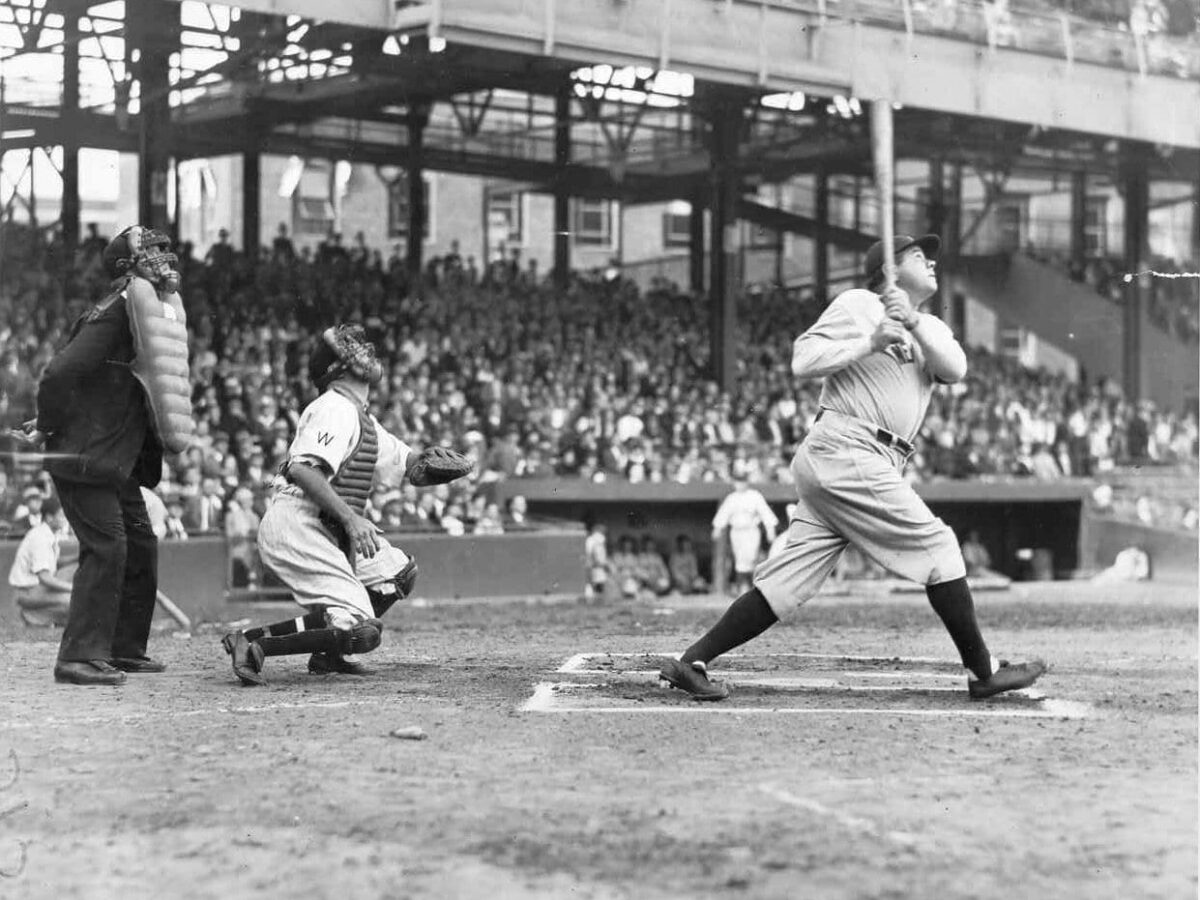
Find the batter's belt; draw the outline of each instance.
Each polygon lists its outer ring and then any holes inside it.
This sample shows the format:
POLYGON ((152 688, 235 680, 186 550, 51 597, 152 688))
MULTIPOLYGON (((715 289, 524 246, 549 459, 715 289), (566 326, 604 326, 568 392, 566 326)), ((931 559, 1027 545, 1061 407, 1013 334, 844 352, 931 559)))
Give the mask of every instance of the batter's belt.
POLYGON ((823 407, 817 414, 815 421, 819 423, 823 418, 833 422, 839 422, 852 427, 856 430, 864 430, 885 446, 897 450, 906 458, 910 456, 915 452, 915 448, 910 442, 891 432, 865 420, 837 412, 823 407))

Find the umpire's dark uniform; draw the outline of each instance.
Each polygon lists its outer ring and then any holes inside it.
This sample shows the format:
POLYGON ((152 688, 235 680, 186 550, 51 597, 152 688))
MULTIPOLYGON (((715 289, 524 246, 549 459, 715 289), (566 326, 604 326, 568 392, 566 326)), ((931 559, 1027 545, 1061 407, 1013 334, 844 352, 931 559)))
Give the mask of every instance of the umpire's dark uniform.
POLYGON ((154 487, 161 478, 162 449, 152 425, 144 392, 129 367, 134 355, 133 339, 124 296, 114 292, 76 322, 68 342, 48 365, 39 384, 37 429, 47 434, 47 466, 60 497, 62 508, 80 543, 80 558, 55 671, 56 680, 75 683, 119 684, 127 671, 159 671, 163 666, 145 656, 157 592, 157 544, 139 486, 154 487))

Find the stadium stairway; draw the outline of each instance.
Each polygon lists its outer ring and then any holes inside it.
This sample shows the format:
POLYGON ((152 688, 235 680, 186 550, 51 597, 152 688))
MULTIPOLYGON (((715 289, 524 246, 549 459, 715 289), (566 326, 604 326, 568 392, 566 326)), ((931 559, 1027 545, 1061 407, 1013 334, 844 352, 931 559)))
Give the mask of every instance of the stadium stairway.
MULTIPOLYGON (((1091 382, 1106 376, 1122 384, 1124 314, 1121 306, 1101 296, 1091 285, 1074 281, 1059 267, 1019 254, 962 257, 956 265, 951 278, 952 291, 959 291, 988 307, 996 316, 1000 327, 1022 327, 1077 359, 1091 382)), ((1142 393, 1163 408, 1179 409, 1200 394, 1200 348, 1160 329, 1142 313, 1142 393)))

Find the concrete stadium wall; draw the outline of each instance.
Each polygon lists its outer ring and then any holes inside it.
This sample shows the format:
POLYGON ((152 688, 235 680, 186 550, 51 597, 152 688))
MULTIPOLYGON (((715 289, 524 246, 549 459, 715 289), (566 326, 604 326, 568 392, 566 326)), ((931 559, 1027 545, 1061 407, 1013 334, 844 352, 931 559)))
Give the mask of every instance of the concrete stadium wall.
POLYGON ((1200 566, 1200 544, 1195 534, 1182 533, 1114 519, 1095 517, 1088 522, 1087 557, 1091 569, 1098 571, 1112 565, 1118 552, 1129 547, 1139 546, 1150 556, 1152 580, 1196 580, 1200 566))
MULTIPOLYGON (((414 595, 427 598, 574 596, 582 592, 584 577, 583 529, 573 525, 555 525, 541 529, 496 535, 454 537, 439 533, 409 533, 388 536, 391 541, 416 557, 421 571, 414 595)), ((183 542, 160 542, 160 589, 192 619, 193 623, 229 621, 240 617, 236 601, 227 599, 227 563, 225 539, 200 537, 183 542)), ((6 578, 19 544, 14 541, 0 544, 0 573, 6 578)), ((74 544, 63 545, 63 561, 78 554, 74 544)), ((12 604, 10 589, 2 602, 12 604)))

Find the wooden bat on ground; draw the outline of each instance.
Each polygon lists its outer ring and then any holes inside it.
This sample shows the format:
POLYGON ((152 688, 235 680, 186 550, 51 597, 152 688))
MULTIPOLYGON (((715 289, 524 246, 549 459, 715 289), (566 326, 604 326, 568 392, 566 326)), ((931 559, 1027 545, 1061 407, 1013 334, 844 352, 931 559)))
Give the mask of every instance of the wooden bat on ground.
POLYGON ((882 266, 884 279, 884 286, 881 293, 894 286, 896 275, 893 249, 895 232, 894 219, 894 161, 893 112, 891 102, 885 99, 876 99, 871 104, 871 135, 875 185, 879 201, 879 213, 880 233, 884 249, 882 266))
POLYGON ((190 631, 192 626, 190 619, 183 611, 160 590, 156 594, 157 603, 165 611, 185 630, 190 631))
MULTIPOLYGON (((192 625, 190 618, 166 595, 159 589, 156 594, 156 603, 178 624, 186 631, 191 631, 192 625)), ((67 580, 73 579, 78 561, 78 556, 74 555, 61 560, 57 572, 58 577, 67 580)))

